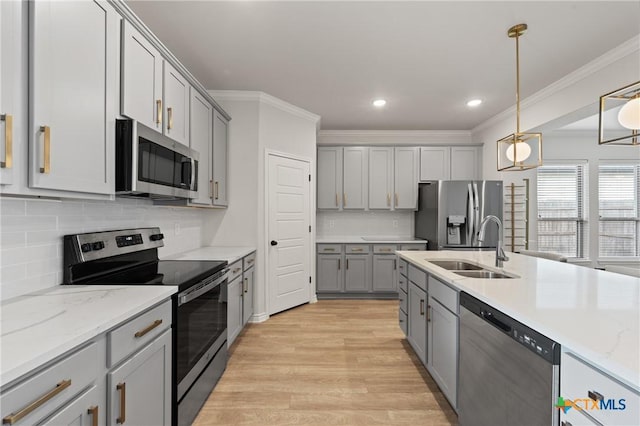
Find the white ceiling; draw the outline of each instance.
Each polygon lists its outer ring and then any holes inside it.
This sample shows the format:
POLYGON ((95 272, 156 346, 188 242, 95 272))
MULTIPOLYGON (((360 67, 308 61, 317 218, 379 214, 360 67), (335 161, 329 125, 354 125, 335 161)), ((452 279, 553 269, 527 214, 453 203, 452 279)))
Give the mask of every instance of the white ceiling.
POLYGON ((254 90, 266 92, 321 116, 323 129, 394 130, 468 130, 515 104, 515 42, 506 36, 507 28, 524 21, 530 28, 521 40, 521 96, 526 97, 640 33, 640 1, 631 1, 505 2, 483 1, 368 2, 174 1, 127 1, 129 5, 206 88, 220 90, 254 90), (471 98, 483 98, 484 104, 474 110, 464 104, 471 98), (389 102, 384 109, 374 109, 370 103, 377 98, 384 98, 389 102))

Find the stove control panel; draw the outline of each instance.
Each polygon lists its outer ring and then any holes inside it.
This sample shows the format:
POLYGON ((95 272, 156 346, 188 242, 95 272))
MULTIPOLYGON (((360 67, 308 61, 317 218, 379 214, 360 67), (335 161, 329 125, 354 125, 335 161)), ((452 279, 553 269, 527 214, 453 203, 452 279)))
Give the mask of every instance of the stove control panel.
POLYGON ((123 247, 135 245, 143 244, 143 239, 141 234, 131 234, 133 235, 117 236, 115 237, 116 241, 117 247, 123 247))

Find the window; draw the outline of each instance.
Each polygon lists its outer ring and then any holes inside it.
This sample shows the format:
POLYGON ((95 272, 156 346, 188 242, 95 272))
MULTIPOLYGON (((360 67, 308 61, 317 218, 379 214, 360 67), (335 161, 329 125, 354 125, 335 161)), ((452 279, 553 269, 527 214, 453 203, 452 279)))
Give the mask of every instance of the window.
POLYGON ((586 258, 588 253, 587 242, 587 193, 587 163, 582 163, 546 165, 537 169, 538 240, 538 250, 558 253, 572 258, 586 258))
POLYGON ((640 257, 640 164, 606 164, 600 163, 599 168, 599 257, 640 257))

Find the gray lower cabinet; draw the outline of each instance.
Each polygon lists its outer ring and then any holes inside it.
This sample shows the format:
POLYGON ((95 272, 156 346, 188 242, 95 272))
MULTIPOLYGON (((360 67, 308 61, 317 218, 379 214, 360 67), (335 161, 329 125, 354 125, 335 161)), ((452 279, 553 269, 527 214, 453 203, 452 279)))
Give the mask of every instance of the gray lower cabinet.
POLYGON ((255 273, 255 269, 256 268, 252 267, 244 271, 243 286, 242 302, 243 308, 242 322, 243 326, 247 324, 254 312, 253 300, 254 290, 255 273))
POLYGON ((229 281, 227 289, 228 293, 227 303, 227 347, 230 347, 237 337, 254 314, 254 297, 255 267, 256 253, 252 252, 229 266, 229 281))
POLYGON ((103 389, 95 385, 84 392, 65 407, 52 416, 45 420, 42 424, 61 426, 84 426, 104 424, 102 420, 104 416, 103 412, 104 408, 105 395, 103 389))
POLYGON ((317 257, 317 274, 316 278, 317 290, 319 293, 323 292, 338 293, 343 291, 343 277, 342 264, 343 266, 342 254, 319 254, 317 257))
POLYGON ((171 425, 171 358, 172 354, 171 345, 171 330, 167 330, 146 347, 138 352, 107 375, 109 407, 108 424, 115 426, 119 424, 144 425, 171 425))
POLYGON ((368 255, 345 255, 345 292, 367 292, 371 291, 371 257, 368 255))
POLYGON ((397 261, 395 256, 391 255, 377 255, 373 254, 373 274, 372 278, 373 284, 373 291, 388 292, 397 292, 397 286, 395 277, 397 268, 397 261))
POLYGON ((227 331, 228 333, 227 338, 228 346, 229 348, 242 329, 243 323, 243 280, 241 275, 228 284, 227 325, 227 331))
POLYGON ((408 318, 407 339, 421 361, 425 364, 427 359, 426 354, 427 337, 426 318, 425 319, 427 300, 427 293, 421 288, 413 282, 409 282, 408 287, 408 318))
POLYGON ((454 408, 457 406, 457 364, 458 342, 458 316, 453 313, 435 299, 429 295, 428 311, 427 316, 428 355, 427 360, 427 368, 443 392, 454 408))

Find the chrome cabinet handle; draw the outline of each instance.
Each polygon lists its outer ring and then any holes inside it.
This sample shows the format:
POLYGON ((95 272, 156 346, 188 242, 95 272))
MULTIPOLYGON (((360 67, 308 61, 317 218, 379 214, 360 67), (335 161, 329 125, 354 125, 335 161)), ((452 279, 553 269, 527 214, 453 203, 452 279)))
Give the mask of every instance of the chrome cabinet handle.
POLYGON ((161 324, 162 324, 163 320, 159 319, 154 321, 150 325, 139 331, 134 334, 135 337, 138 338, 142 337, 161 324))
POLYGON ((98 418, 99 410, 98 406, 91 406, 87 411, 88 414, 92 416, 92 421, 91 425, 94 426, 98 426, 98 418))
POLYGON ((173 111, 172 107, 168 107, 167 110, 168 118, 167 129, 170 130, 172 129, 173 125, 173 115, 172 111, 173 111))
POLYGON ((12 425, 16 423, 26 416, 28 415, 59 394, 71 385, 71 379, 63 380, 56 384, 56 387, 51 390, 39 398, 20 410, 16 413, 13 413, 3 418, 2 423, 12 425))
POLYGON ((162 100, 160 99, 158 100, 156 100, 156 124, 158 124, 158 125, 162 123, 162 100))
POLYGON ((50 133, 50 126, 40 126, 40 130, 44 135, 44 162, 43 167, 40 168, 40 173, 46 174, 50 173, 50 133))
POLYGON ((2 114, 0 117, 0 121, 5 121, 5 160, 0 163, 0 168, 5 168, 9 169, 12 168, 12 156, 13 134, 13 119, 12 115, 6 114, 2 114))
POLYGON ((120 416, 115 420, 119 424, 124 424, 126 420, 126 383, 125 382, 121 383, 117 383, 116 388, 120 394, 120 416))

